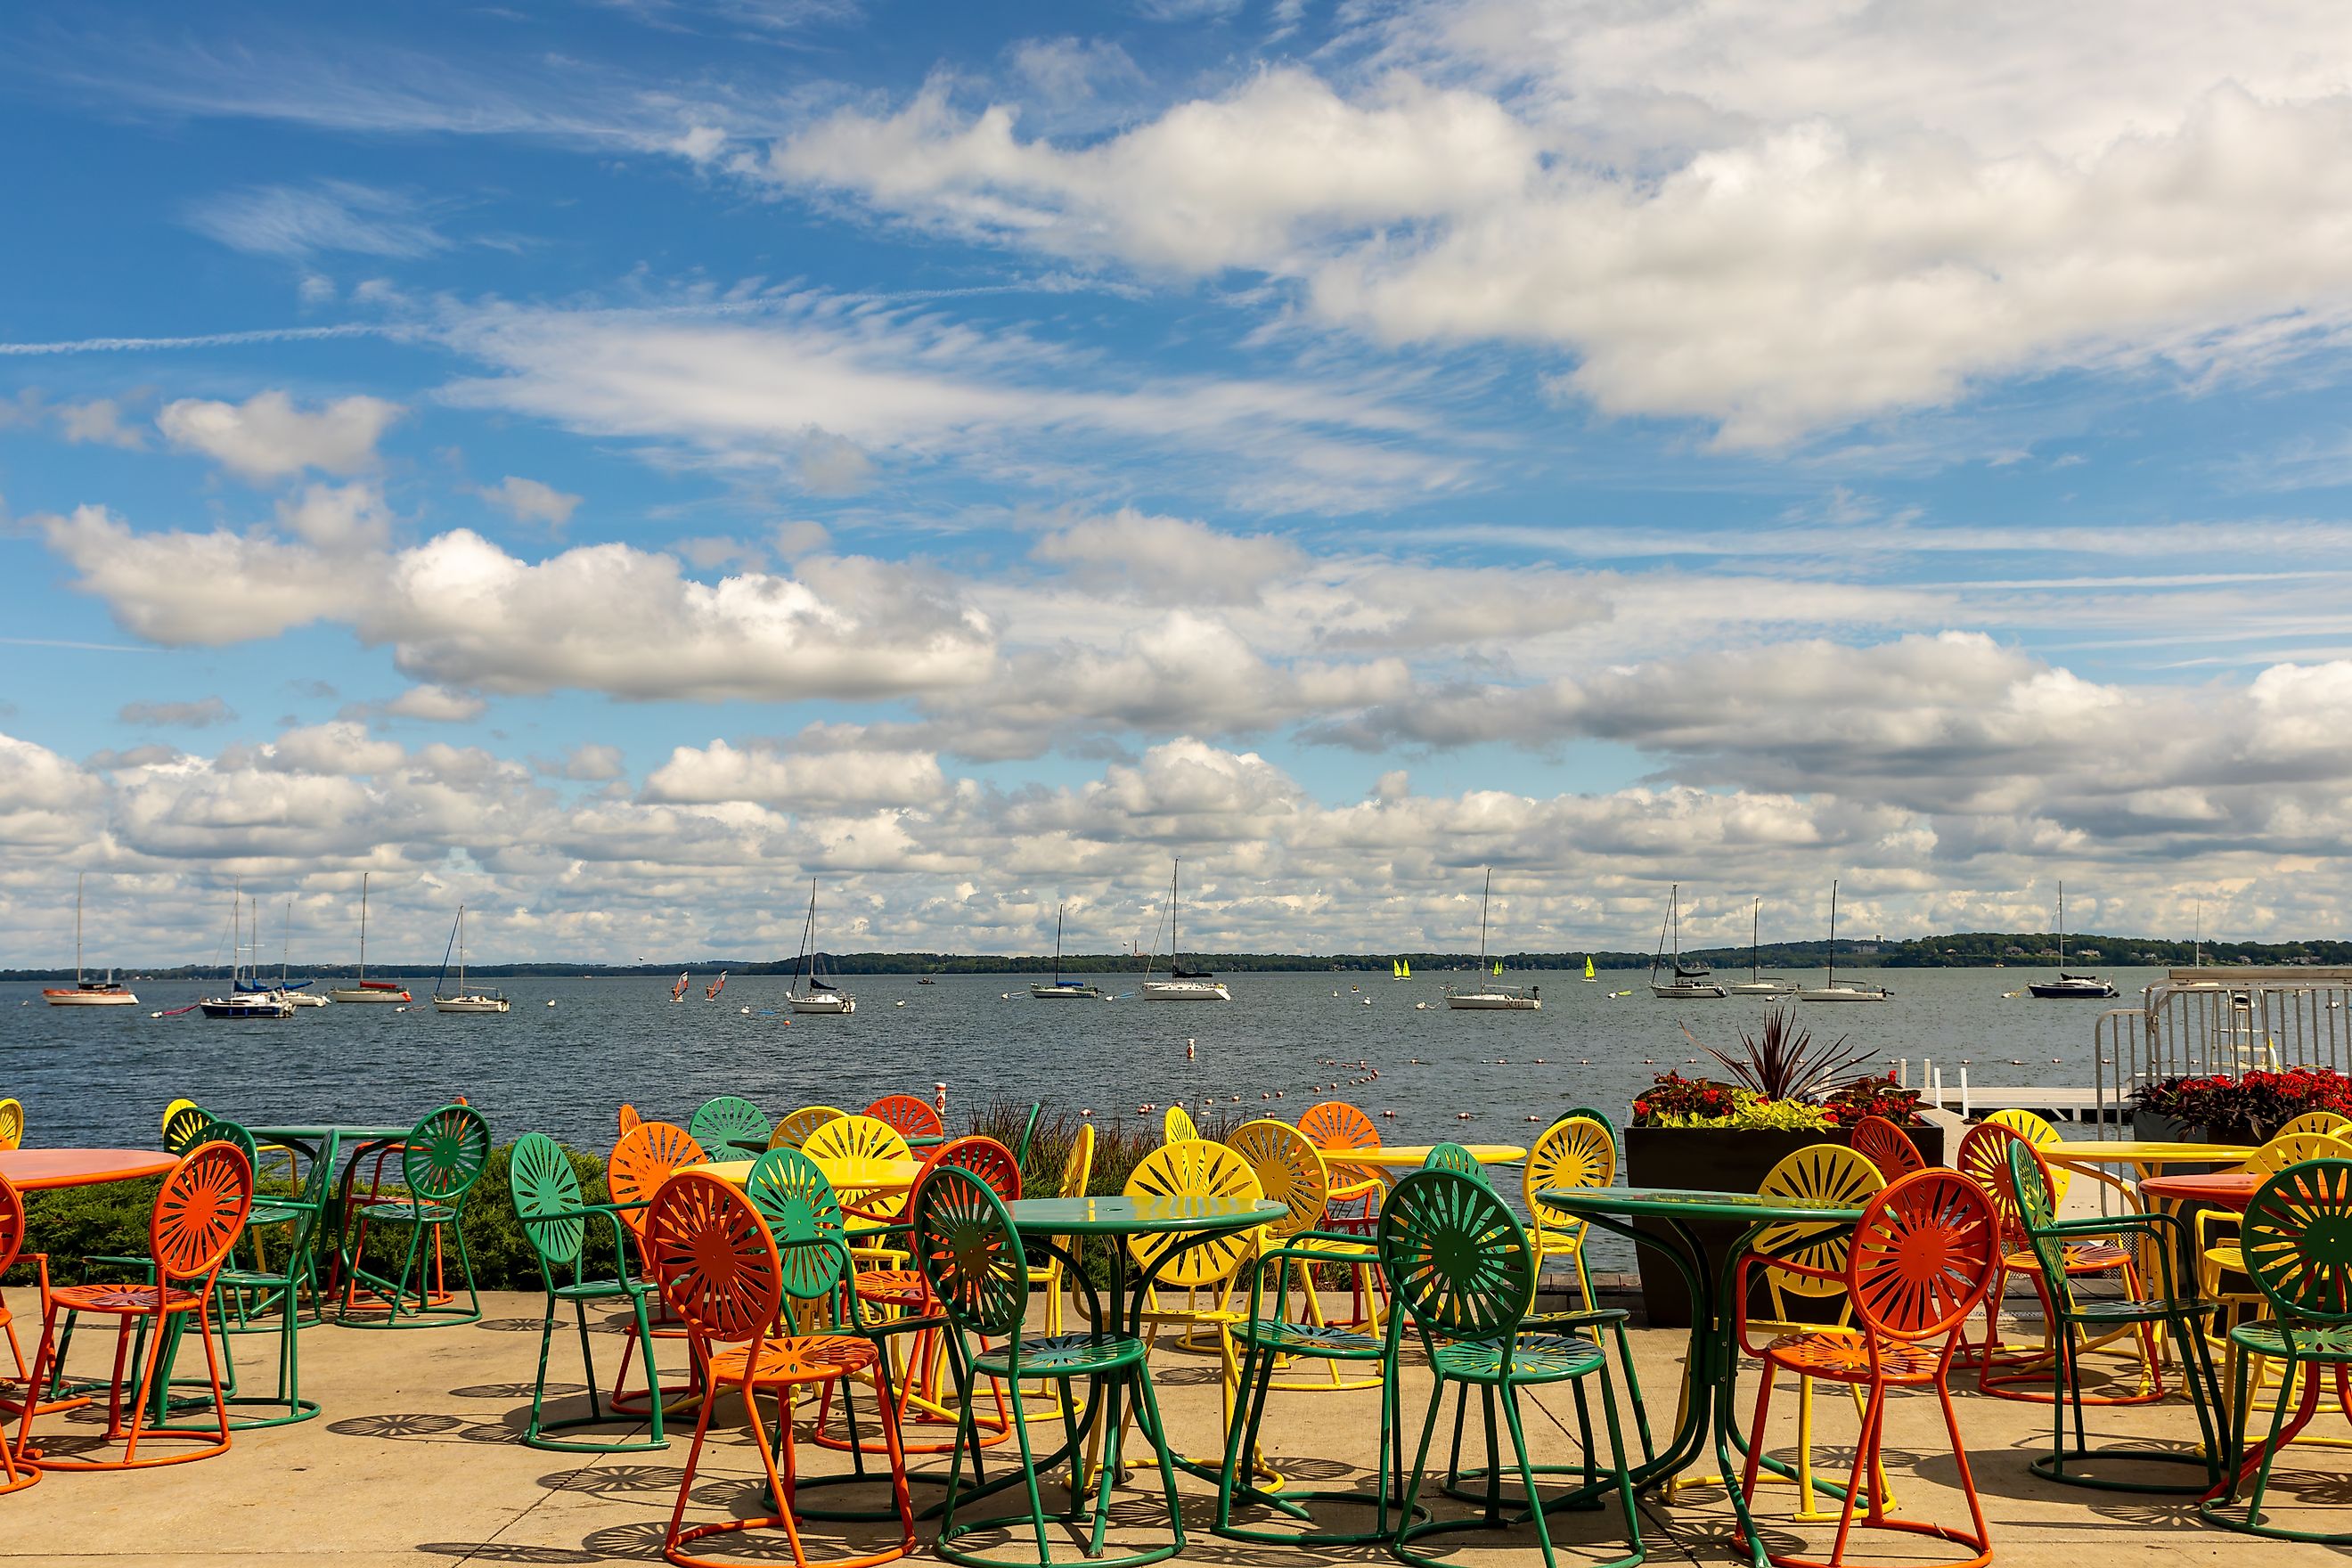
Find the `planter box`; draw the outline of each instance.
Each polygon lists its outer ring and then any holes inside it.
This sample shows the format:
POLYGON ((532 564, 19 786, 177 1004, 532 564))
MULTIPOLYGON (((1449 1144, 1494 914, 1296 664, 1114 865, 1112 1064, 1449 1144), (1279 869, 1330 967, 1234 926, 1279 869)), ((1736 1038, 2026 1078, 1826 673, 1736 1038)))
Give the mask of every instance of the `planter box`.
MULTIPOLYGON (((1849 1143, 1847 1130, 1807 1131, 1632 1128, 1624 1130, 1625 1183, 1633 1185, 1754 1194, 1772 1167, 1788 1155, 1820 1142, 1849 1143)), ((1692 1311, 1688 1292, 1674 1264, 1654 1247, 1636 1248, 1645 1313, 1652 1327, 1688 1326, 1692 1311)), ((1748 1227, 1745 1223, 1701 1221, 1688 1226, 1703 1248, 1706 1267, 1719 1276, 1728 1252, 1748 1227)), ((1944 1163, 1943 1128, 1933 1124, 1906 1130, 1930 1165, 1944 1163)), ((1664 1227, 1645 1220, 1636 1224, 1642 1233, 1664 1236, 1664 1227)))

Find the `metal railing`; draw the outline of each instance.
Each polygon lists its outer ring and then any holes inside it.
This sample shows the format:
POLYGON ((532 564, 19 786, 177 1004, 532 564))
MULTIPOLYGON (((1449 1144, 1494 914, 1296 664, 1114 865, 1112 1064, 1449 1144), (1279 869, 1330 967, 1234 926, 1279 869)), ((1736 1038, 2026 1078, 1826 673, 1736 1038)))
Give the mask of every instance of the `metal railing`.
POLYGON ((2172 1077, 2233 1076, 2246 1071, 2312 1068, 2345 1071, 2352 1063, 2352 966, 2173 970, 2168 981, 2149 988, 2140 1007, 2101 1014, 2095 1026, 2095 1097, 2102 1125, 2125 1121, 2134 1090, 2172 1077))

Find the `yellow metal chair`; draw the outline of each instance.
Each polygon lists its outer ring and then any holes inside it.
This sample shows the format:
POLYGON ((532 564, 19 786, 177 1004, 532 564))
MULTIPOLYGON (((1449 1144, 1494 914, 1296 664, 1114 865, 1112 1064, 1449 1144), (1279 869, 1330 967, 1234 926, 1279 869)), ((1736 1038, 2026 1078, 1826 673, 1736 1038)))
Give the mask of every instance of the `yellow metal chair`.
MULTIPOLYGON (((2239 1216, 2211 1208, 2197 1212, 2193 1227, 2198 1247, 2200 1288, 2206 1298, 2221 1302, 2224 1310, 2216 1319, 2215 1334, 2226 1337, 2227 1324, 2220 1320, 2234 1317, 2233 1310, 2242 1305, 2259 1310, 2263 1301, 2252 1289, 2250 1277, 2242 1280, 2250 1288, 2242 1293, 2223 1291, 2224 1274, 2246 1275, 2244 1257, 2234 1237, 2239 1216), (2230 1235, 2219 1242, 2212 1238, 2226 1226, 2230 1235)), ((2266 1176, 2308 1160, 2352 1158, 2352 1141, 2326 1131, 2283 1131, 2260 1148, 2240 1168, 2245 1173, 2266 1176)))
MULTIPOLYGON (((843 1115, 823 1121, 808 1136, 801 1151, 822 1165, 826 1161, 864 1159, 905 1161, 914 1157, 902 1134, 884 1121, 862 1115, 843 1115)), ((845 1213, 881 1224, 896 1224, 910 1195, 906 1192, 887 1192, 835 1182, 835 1192, 845 1213)), ((887 1268, 906 1268, 906 1252, 898 1247, 853 1245, 853 1256, 860 1265, 887 1268)))
MULTIPOLYGON (((1354 1268, 1377 1268, 1377 1244, 1318 1230, 1326 1216, 1330 1184, 1329 1173, 1319 1151, 1297 1129, 1278 1121, 1262 1119, 1239 1127, 1225 1142, 1248 1163, 1265 1197, 1285 1204, 1286 1215, 1263 1228, 1266 1247, 1311 1247, 1317 1258, 1354 1268)), ((1314 1260, 1286 1258, 1279 1262, 1270 1294, 1272 1320, 1288 1322, 1288 1289, 1295 1271, 1303 1295, 1301 1324, 1318 1330, 1330 1327, 1321 1303, 1314 1260)), ((1339 1362, 1325 1360, 1326 1380, 1317 1383, 1274 1381, 1268 1386, 1285 1390, 1323 1391, 1379 1386, 1381 1377, 1343 1381, 1339 1362)), ((1292 1335, 1288 1347, 1274 1353, 1312 1357, 1311 1336, 1292 1335)))
POLYGON ((2342 1136, 2352 1127, 2352 1119, 2336 1111, 2321 1110, 2302 1113, 2282 1126, 2273 1137, 2303 1132, 2315 1132, 2342 1136))
POLYGON ((848 1115, 848 1111, 828 1105, 811 1105, 793 1111, 778 1121, 770 1138, 768 1147, 803 1149, 810 1135, 822 1126, 848 1115))
POLYGON ((1601 1188, 1612 1184, 1616 1168, 1616 1150, 1609 1129, 1596 1119, 1570 1115, 1548 1130, 1530 1152, 1523 1168, 1523 1195, 1534 1222, 1529 1238, 1537 1247, 1538 1277, 1545 1261, 1564 1257, 1573 1265, 1585 1311, 1594 1308, 1594 1290, 1582 1249, 1589 1229, 1587 1222, 1538 1198, 1541 1189, 1601 1188))
POLYGON ((13 1098, 0 1099, 0 1149, 14 1150, 20 1148, 24 1127, 24 1113, 20 1101, 13 1098))
POLYGON ((1192 1119, 1181 1105, 1169 1105, 1163 1116, 1162 1137, 1164 1143, 1197 1139, 1201 1136, 1192 1119))

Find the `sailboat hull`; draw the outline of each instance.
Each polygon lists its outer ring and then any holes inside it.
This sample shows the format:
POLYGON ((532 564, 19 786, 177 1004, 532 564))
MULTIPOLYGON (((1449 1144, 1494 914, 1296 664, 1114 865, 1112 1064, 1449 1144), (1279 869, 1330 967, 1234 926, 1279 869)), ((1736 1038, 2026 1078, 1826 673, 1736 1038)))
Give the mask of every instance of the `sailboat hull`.
POLYGON ((1655 998, 1677 1000, 1704 999, 1723 999, 1728 993, 1724 984, 1711 981, 1687 982, 1652 983, 1650 987, 1655 998))
POLYGON ((1747 982, 1730 983, 1726 989, 1732 995, 1778 996, 1792 994, 1797 988, 1791 984, 1769 980, 1753 980, 1747 982))
POLYGON ((820 994, 789 997, 789 1009, 795 1014, 847 1016, 856 1011, 856 998, 847 994, 820 994))
POLYGON ((504 1014, 510 1010, 510 1002, 508 998, 474 994, 463 994, 456 996, 436 996, 432 999, 436 1013, 463 1015, 504 1014))
POLYGON ((1823 987, 1797 989, 1792 994, 1801 1001, 1815 1003, 1886 1002, 1891 994, 1883 988, 1872 986, 1832 985, 1823 987))
POLYGON ((1223 982, 1171 979, 1143 982, 1139 990, 1143 999, 1153 1001, 1208 1001, 1231 1002, 1231 994, 1223 982))
POLYGON ((408 1004, 414 999, 406 988, 395 987, 381 990, 369 984, 359 987, 335 987, 327 992, 328 999, 336 1004, 408 1004))
POLYGON ((45 989, 42 994, 48 1005, 54 1006, 91 1006, 134 1005, 139 1002, 135 994, 118 986, 101 989, 94 986, 90 988, 63 988, 45 989))
POLYGON ((1539 997, 1504 990, 1446 994, 1444 1000, 1449 1010, 1488 1010, 1538 1011, 1542 1008, 1539 997))
POLYGON ((2120 994, 2112 983, 2086 977, 2068 977, 2056 982, 2029 983, 2028 990, 2035 998, 2049 999, 2098 1000, 2116 999, 2120 994))
POLYGON ((294 1010, 293 1005, 283 998, 264 994, 227 998, 205 999, 200 1005, 205 1017, 219 1019, 280 1019, 292 1017, 294 1010))
POLYGON ((1028 988, 1032 998, 1039 1000, 1109 1000, 1109 995, 1099 987, 1089 984, 1048 984, 1033 983, 1028 988))

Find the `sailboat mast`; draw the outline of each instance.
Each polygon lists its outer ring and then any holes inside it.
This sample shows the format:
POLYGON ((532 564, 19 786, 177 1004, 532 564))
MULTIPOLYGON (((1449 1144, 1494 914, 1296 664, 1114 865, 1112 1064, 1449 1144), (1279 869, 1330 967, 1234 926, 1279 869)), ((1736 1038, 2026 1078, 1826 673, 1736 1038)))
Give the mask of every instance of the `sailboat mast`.
POLYGON ((291 897, 289 894, 286 902, 285 919, 281 928, 281 989, 286 986, 289 976, 289 962, 290 951, 290 935, 291 897))
POLYGON ((2063 884, 2062 879, 2058 885, 2058 940, 2059 969, 2063 978, 2065 968, 2065 952, 2066 926, 2064 908, 2063 884))
POLYGON ((1491 889, 1491 866, 1486 871, 1485 884, 1482 894, 1481 936, 1479 952, 1479 969, 1483 973, 1486 967, 1487 938, 1487 910, 1491 889))
POLYGON ((1658 965, 1657 961, 1664 953, 1667 939, 1668 931, 1674 920, 1675 893, 1670 889, 1670 903, 1668 915, 1662 920, 1661 932, 1654 956, 1650 977, 1654 984, 1658 965))
POLYGON ((365 971, 365 955, 368 913, 368 884, 370 873, 362 872, 362 908, 360 932, 360 950, 358 973, 357 978, 363 983, 365 971))
POLYGON ((1751 914, 1751 982, 1760 978, 1760 898, 1753 900, 1751 914))
POLYGON ((463 923, 464 905, 458 910, 457 940, 458 951, 459 978, 459 995, 463 995, 466 992, 467 975, 467 955, 463 933, 463 923))
POLYGON ((1828 973, 1828 989, 1835 989, 1834 973, 1836 913, 1838 894, 1838 881, 1833 878, 1830 923, 1829 946, 1827 962, 1828 973))
POLYGON ((814 929, 814 915, 816 899, 817 880, 813 876, 811 897, 804 926, 800 971, 796 990, 801 993, 806 993, 810 963, 810 952, 814 929))
POLYGON ((78 989, 83 983, 83 889, 85 875, 78 872, 77 882, 76 922, 76 981, 78 989))
POLYGON ((1180 915, 1178 891, 1178 880, 1181 871, 1181 856, 1171 862, 1171 904, 1170 909, 1171 955, 1171 978, 1179 967, 1178 952, 1179 949, 1178 923, 1180 915))
POLYGON ((233 921, 231 994, 235 993, 236 983, 241 974, 243 957, 242 909, 241 885, 233 881, 233 921))
POLYGON ((1064 906, 1057 904, 1056 938, 1054 977, 1055 986, 1059 985, 1061 977, 1060 965, 1062 959, 1064 906))

